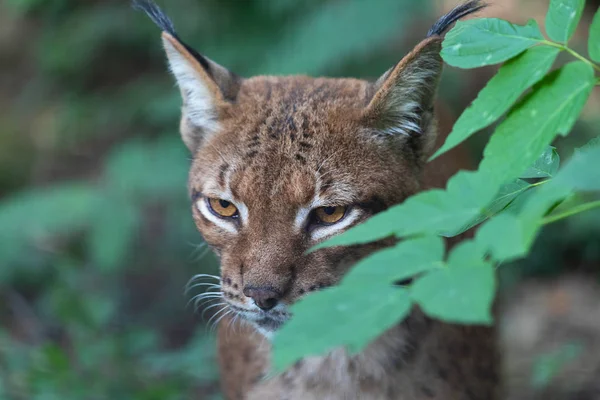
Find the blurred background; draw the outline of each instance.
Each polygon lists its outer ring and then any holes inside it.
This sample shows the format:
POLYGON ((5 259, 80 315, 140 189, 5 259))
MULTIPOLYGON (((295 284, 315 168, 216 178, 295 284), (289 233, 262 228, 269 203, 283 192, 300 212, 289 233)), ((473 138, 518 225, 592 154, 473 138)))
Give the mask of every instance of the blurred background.
MULTIPOLYGON (((213 333, 207 325, 212 309, 204 314, 189 301, 207 287, 198 287, 185 294, 185 285, 194 274, 218 274, 218 265, 191 222, 186 181, 190 157, 178 134, 180 95, 166 69, 157 28, 141 13, 132 11, 128 0, 0 0, 0 399, 220 399, 213 333)), ((184 40, 204 54, 241 75, 266 74, 299 74, 375 78, 396 62, 422 38, 434 20, 459 0, 160 0, 184 40)), ((546 228, 529 259, 502 268, 501 324, 507 357, 505 370, 514 388, 510 398, 600 399, 600 213, 589 212, 546 228)), ((462 71, 446 68, 440 94, 445 112, 455 119, 495 70, 462 71)), ((563 160, 600 131, 600 96, 597 89, 572 135, 556 143, 563 160)), ((522 23, 532 16, 542 24, 549 0, 490 0, 493 6, 481 14, 522 23)), ((586 12, 572 46, 585 54, 588 25, 600 2, 588 0, 586 12)), ((485 132, 467 143, 475 162, 486 137, 485 132)))

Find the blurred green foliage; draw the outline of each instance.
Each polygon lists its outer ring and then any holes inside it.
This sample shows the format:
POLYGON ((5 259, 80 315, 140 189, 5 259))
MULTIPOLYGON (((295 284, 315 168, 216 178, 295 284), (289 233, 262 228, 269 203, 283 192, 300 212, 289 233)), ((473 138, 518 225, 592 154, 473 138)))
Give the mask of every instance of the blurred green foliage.
MULTIPOLYGON (((183 286, 196 273, 217 273, 216 260, 204 247, 190 217, 186 179, 190 156, 177 135, 180 96, 164 65, 158 30, 143 14, 134 12, 126 0, 7 0, 0 3, 0 263, 0 399, 210 399, 219 397, 214 338, 188 305, 183 286)), ((247 0, 181 0, 159 2, 171 17, 184 41, 240 75, 294 73, 317 75, 376 77, 396 62, 420 38, 435 17, 431 1, 393 0, 247 0)), ((548 236, 543 246, 560 253, 564 242, 597 249, 595 239, 574 224, 567 239, 548 236)), ((451 78, 444 83, 455 112, 471 99, 461 92, 465 76, 450 70, 451 78)), ((584 134, 600 127, 599 120, 585 120, 578 129, 584 134)), ((567 149, 586 140, 572 143, 564 141, 567 149)), ((598 258, 592 249, 585 254, 598 258)))

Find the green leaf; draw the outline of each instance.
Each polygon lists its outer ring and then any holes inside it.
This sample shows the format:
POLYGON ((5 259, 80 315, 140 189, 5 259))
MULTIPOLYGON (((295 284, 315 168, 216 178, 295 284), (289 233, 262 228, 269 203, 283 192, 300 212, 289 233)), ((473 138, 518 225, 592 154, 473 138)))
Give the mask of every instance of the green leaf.
POLYGON ((565 187, 572 190, 589 191, 595 191, 600 190, 600 141, 594 144, 584 147, 575 153, 563 169, 559 172, 551 183, 552 187, 559 186, 565 187))
POLYGON ((453 66, 461 68, 473 68, 500 63, 510 59, 531 47, 545 41, 535 20, 531 20, 524 26, 516 25, 504 20, 483 18, 464 21, 459 21, 456 25, 446 36, 441 54, 445 62, 453 66))
POLYGON ((556 175, 552 180, 537 189, 527 200, 517 215, 521 223, 523 235, 528 241, 532 241, 539 229, 543 218, 554 205, 570 196, 574 190, 587 191, 600 190, 600 146, 591 145, 582 149, 574 155, 556 175))
POLYGON ((586 151, 591 148, 598 147, 600 147, 600 136, 593 138, 584 145, 580 147, 575 149, 575 154, 576 154, 582 151, 586 151))
POLYGON ((518 217, 521 222, 522 229, 526 238, 533 238, 539 230, 542 219, 554 205, 564 200, 572 194, 571 190, 567 187, 559 185, 554 185, 553 179, 550 183, 538 188, 532 195, 528 197, 518 212, 518 217))
POLYGON ((346 285, 330 288, 310 295, 292 306, 293 317, 275 336, 273 344, 274 351, 273 358, 274 369, 281 371, 299 359, 309 355, 319 355, 335 347, 346 346, 353 352, 359 351, 373 339, 405 317, 411 308, 411 302, 407 290, 389 285, 379 285, 373 284, 366 291, 362 286, 346 285))
POLYGON ((504 212, 510 213, 514 215, 518 215, 522 210, 531 197, 535 195, 537 191, 541 189, 544 185, 548 184, 552 180, 543 181, 542 186, 540 186, 539 183, 535 185, 531 185, 528 189, 515 198, 504 210, 504 212))
POLYGON ((525 256, 529 251, 542 225, 542 219, 552 207, 569 196, 573 190, 600 190, 600 145, 587 147, 575 154, 569 162, 556 175, 552 180, 540 187, 527 198, 522 208, 514 213, 503 213, 484 224, 477 232, 476 239, 480 246, 490 251, 493 259, 498 262, 510 261, 525 256))
POLYGON ((553 146, 549 146, 535 162, 522 174, 521 173, 521 178, 549 178, 555 175, 558 170, 560 162, 560 158, 556 150, 553 146))
POLYGON ((476 235, 476 241, 480 247, 489 251, 494 261, 499 262, 504 262, 519 258, 527 254, 533 240, 531 231, 527 237, 522 225, 521 221, 511 214, 507 213, 503 213, 488 221, 479 228, 476 235))
POLYGON ((498 189, 494 182, 482 175, 471 171, 460 171, 449 180, 446 190, 435 189, 419 193, 411 197, 401 204, 393 207, 386 211, 378 214, 359 225, 314 247, 313 249, 335 246, 370 242, 393 235, 404 236, 427 233, 432 234, 442 234, 446 232, 455 232, 482 212, 484 206, 492 201, 498 189))
POLYGON ((492 203, 487 206, 485 210, 486 215, 490 216, 490 217, 500 212, 507 206, 518 196, 527 190, 531 185, 525 181, 520 179, 515 180, 502 186, 497 196, 492 203))
POLYGON ((581 17, 585 4, 585 0, 551 0, 549 9, 545 21, 546 32, 551 39, 557 42, 567 43, 575 31, 581 17))
POLYGON ((517 179, 507 184, 502 185, 498 193, 492 202, 484 208, 482 212, 458 230, 453 232, 447 232, 446 235, 452 237, 460 234, 468 230, 500 212, 513 202, 516 198, 530 188, 531 184, 521 179, 517 179))
POLYGON ((600 63, 600 7, 595 14, 592 22, 590 26, 589 36, 588 41, 588 51, 591 59, 595 62, 600 63))
POLYGON ((476 132, 488 126, 494 122, 507 111, 523 92, 542 79, 551 67, 560 50, 553 47, 539 46, 527 50, 517 57, 506 62, 480 92, 471 105, 462 113, 442 147, 430 158, 433 159, 458 145, 476 132))
POLYGON ((491 307, 495 291, 495 276, 494 267, 480 259, 478 263, 462 264, 449 264, 448 267, 430 272, 419 279, 411 286, 411 297, 418 303, 425 313, 435 318, 451 322, 470 324, 492 324, 491 307))
POLYGON ((475 240, 469 239, 467 240, 463 240, 454 247, 448 256, 448 264, 458 266, 478 265, 484 257, 485 249, 480 246, 475 240))
POLYGON ((444 240, 437 236, 430 236, 419 238, 406 240, 402 241, 392 248, 385 249, 367 257, 352 268, 342 281, 342 285, 367 282, 390 283, 411 277, 417 274, 442 265, 442 261, 444 256, 444 240))
POLYGON ((509 181, 521 175, 539 156, 550 144, 557 133, 567 134, 575 122, 587 100, 595 83, 594 71, 588 64, 581 62, 573 62, 550 74, 539 83, 531 94, 521 101, 497 128, 484 151, 484 158, 480 165, 480 171, 488 175, 492 181, 509 181))

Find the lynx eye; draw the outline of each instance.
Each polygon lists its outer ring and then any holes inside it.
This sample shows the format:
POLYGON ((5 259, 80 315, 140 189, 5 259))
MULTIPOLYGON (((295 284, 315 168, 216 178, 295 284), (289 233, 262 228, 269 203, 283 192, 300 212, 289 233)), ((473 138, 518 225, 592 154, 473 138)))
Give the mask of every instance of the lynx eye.
POLYGON ((238 216, 238 210, 235 205, 230 202, 226 200, 214 198, 208 198, 207 202, 211 211, 218 216, 225 218, 234 218, 238 216))
POLYGON ((342 206, 327 206, 325 207, 319 207, 314 210, 314 214, 318 222, 325 224, 333 224, 339 222, 345 215, 348 207, 342 206))

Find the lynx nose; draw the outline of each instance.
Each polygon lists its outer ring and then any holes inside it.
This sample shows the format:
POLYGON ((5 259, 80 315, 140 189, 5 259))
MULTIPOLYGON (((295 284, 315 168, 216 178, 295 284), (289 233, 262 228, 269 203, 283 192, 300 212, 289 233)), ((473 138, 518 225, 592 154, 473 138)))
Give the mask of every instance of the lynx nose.
POLYGON ((252 287, 246 287, 243 291, 244 295, 253 299, 254 303, 260 308, 265 311, 268 311, 276 306, 281 297, 280 293, 270 288, 252 287))

